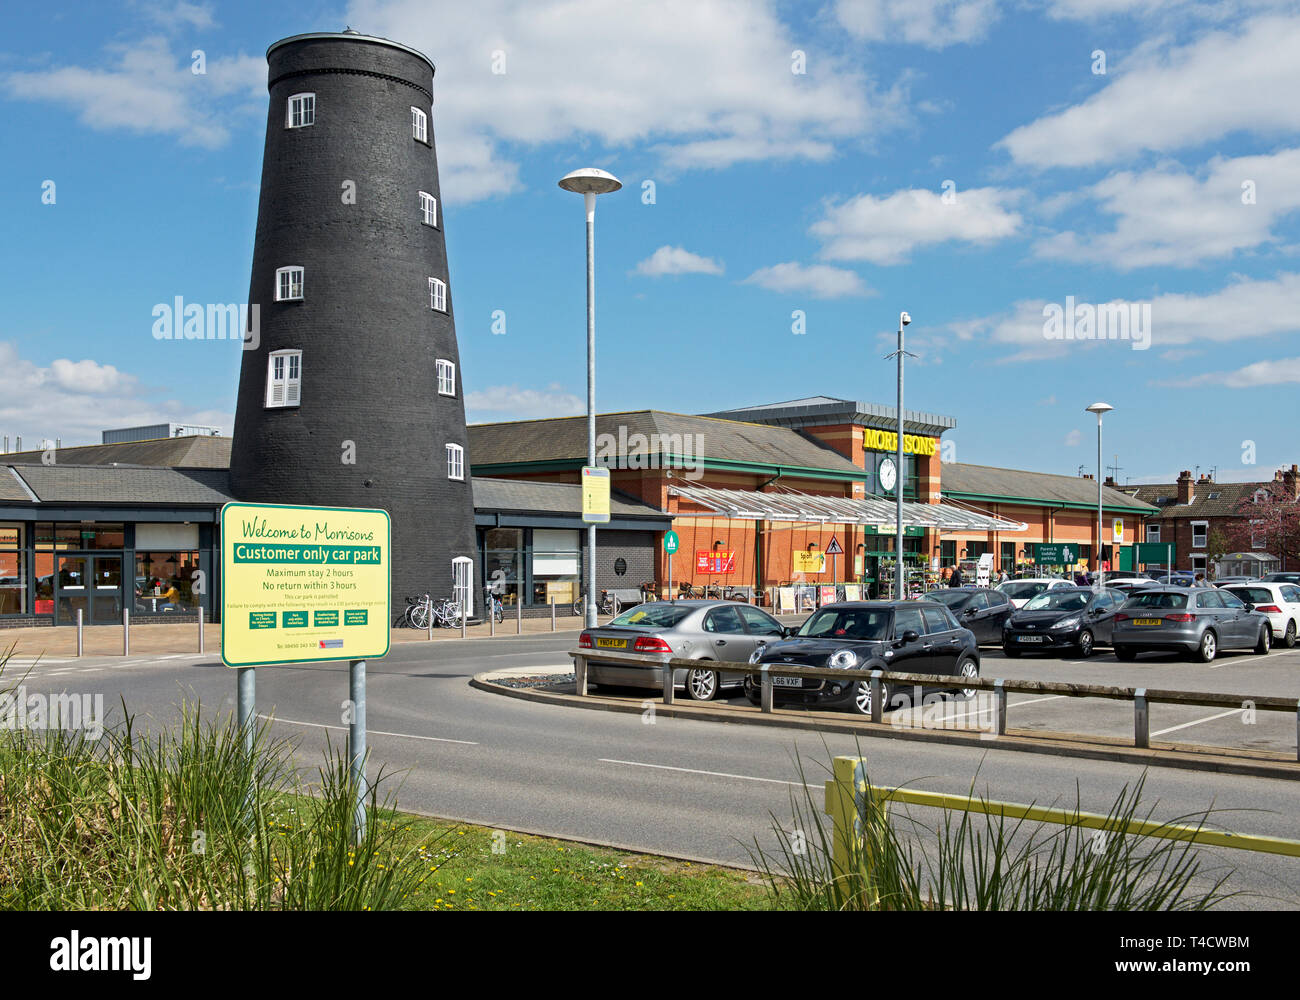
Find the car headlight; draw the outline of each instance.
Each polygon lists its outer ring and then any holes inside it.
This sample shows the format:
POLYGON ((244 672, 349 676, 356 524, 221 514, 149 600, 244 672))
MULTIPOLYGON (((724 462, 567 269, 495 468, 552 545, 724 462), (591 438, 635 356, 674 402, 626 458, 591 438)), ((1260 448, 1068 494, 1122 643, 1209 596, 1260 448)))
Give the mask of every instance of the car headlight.
POLYGON ((1073 616, 1062 620, 1049 627, 1051 628, 1064 630, 1078 627, 1081 619, 1077 616, 1073 616))
POLYGON ((764 643, 758 646, 749 656, 748 661, 751 664, 758 664, 766 651, 766 644, 764 643))
POLYGON ((833 668, 842 668, 851 669, 857 665, 858 659, 856 653, 851 650, 843 649, 845 650, 838 650, 829 657, 828 665, 833 668))

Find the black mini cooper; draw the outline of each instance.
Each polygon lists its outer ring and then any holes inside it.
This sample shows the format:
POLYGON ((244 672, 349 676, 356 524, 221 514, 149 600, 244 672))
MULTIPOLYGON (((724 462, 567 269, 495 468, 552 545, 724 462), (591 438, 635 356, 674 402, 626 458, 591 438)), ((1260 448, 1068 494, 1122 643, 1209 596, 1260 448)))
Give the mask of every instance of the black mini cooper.
MULTIPOLYGON (((774 664, 948 675, 964 678, 979 677, 979 652, 974 633, 960 625, 945 606, 935 601, 894 601, 848 602, 828 605, 813 613, 790 639, 761 644, 750 657, 750 664, 774 664)), ((872 709, 870 681, 772 677, 774 702, 825 707, 869 715, 872 709)), ((746 697, 753 705, 761 702, 761 674, 750 673, 744 681, 746 697)), ((887 678, 881 683, 884 708, 898 707, 887 678)), ((963 697, 973 697, 976 688, 961 689, 963 697)), ((900 694, 899 701, 912 702, 900 694)))

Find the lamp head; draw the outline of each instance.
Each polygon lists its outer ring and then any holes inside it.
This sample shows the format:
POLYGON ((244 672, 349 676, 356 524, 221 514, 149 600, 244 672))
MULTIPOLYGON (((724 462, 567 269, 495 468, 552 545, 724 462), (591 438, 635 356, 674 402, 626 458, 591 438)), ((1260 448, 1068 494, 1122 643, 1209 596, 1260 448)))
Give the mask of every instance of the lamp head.
POLYGON ((1101 415, 1114 409, 1112 406, 1104 402, 1096 402, 1086 408, 1086 412, 1091 412, 1096 414, 1100 417, 1101 415))
POLYGON ((568 191, 585 194, 601 194, 615 192, 622 187, 621 181, 611 174, 597 168, 582 168, 565 175, 558 183, 560 187, 568 191))
POLYGON ((900 325, 904 326, 909 325, 912 321, 909 313, 905 311, 900 313, 900 325))

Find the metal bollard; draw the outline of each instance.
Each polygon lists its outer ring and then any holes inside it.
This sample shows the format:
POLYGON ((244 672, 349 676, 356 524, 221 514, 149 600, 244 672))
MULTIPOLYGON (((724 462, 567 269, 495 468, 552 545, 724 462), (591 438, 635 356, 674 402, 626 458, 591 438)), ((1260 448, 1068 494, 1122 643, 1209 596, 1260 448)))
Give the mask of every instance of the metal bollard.
POLYGON ((129 639, 130 613, 129 609, 123 609, 123 656, 129 656, 129 639))
POLYGON ((79 608, 77 610, 77 656, 82 657, 84 652, 83 629, 83 610, 79 608))
POLYGON ((774 686, 772 676, 768 671, 765 664, 761 676, 761 687, 760 708, 762 713, 771 714, 774 710, 774 686))
POLYGON ((516 607, 517 613, 516 617, 517 621, 517 625, 516 634, 522 634, 522 600, 516 602, 516 607))
POLYGON ((575 665, 575 693, 579 696, 587 696, 587 659, 585 655, 580 654, 574 657, 575 665))
POLYGON ((490 634, 491 638, 495 636, 495 617, 496 607, 493 598, 489 595, 487 607, 489 616, 490 634))
POLYGON ((198 652, 201 654, 205 652, 204 635, 204 612, 203 608, 200 604, 197 609, 198 613, 198 652))
POLYGON ((435 619, 432 603, 429 603, 429 611, 427 633, 427 640, 432 640, 434 635, 435 619))
POLYGON ((672 705, 674 702, 675 670, 667 661, 667 657, 661 660, 662 682, 662 700, 664 705, 672 705))
POLYGON ((556 606, 553 596, 550 602, 551 628, 551 632, 555 632, 557 627, 556 622, 556 606))
POLYGON ((466 609, 463 603, 460 609, 460 631, 462 639, 466 638, 466 629, 467 625, 466 616, 466 609))
POLYGON ((882 671, 873 669, 870 681, 871 691, 871 722, 880 724, 883 720, 883 710, 882 671))
POLYGON ((1005 735, 1007 727, 1007 693, 1004 686, 1004 680, 996 678, 994 692, 996 728, 996 734, 1005 735))
POLYGON ((1139 748, 1149 748, 1149 716, 1148 705, 1145 687, 1135 690, 1134 703, 1135 745, 1139 748))

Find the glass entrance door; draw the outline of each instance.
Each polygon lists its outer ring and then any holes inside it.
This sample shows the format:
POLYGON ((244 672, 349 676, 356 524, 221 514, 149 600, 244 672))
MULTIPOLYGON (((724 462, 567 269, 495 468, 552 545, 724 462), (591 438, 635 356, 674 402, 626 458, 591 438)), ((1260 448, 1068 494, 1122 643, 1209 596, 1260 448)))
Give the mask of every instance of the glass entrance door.
POLYGON ((83 623, 88 624, 120 624, 122 612, 122 556, 60 555, 55 574, 55 625, 75 624, 79 609, 83 614, 83 623))

